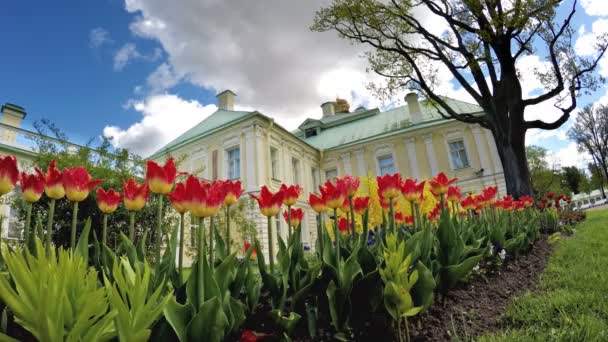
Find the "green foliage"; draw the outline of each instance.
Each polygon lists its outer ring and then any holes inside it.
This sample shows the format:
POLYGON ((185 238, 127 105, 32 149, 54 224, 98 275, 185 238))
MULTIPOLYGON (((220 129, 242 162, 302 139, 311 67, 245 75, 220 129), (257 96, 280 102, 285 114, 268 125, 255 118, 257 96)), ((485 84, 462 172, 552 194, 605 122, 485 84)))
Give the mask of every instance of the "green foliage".
POLYGON ((544 148, 536 145, 526 146, 526 151, 527 159, 530 171, 531 180, 534 191, 538 195, 544 196, 546 193, 551 192, 558 194, 563 193, 569 194, 571 191, 566 180, 556 165, 549 164, 548 159, 548 151, 544 148))
POLYGON ((608 211, 591 211, 587 220, 578 227, 576 235, 571 238, 559 240, 547 267, 541 277, 540 285, 537 291, 525 293, 514 301, 508 308, 502 325, 504 330, 484 337, 480 341, 608 341, 608 303, 605 299, 608 288, 608 274, 605 270, 605 266, 608 262, 608 232, 605 228, 608 221, 608 211))
POLYGON ((84 257, 62 249, 58 249, 58 256, 53 248, 47 253, 38 239, 34 255, 25 249, 10 252, 4 245, 2 252, 9 274, 0 276, 0 299, 14 313, 16 322, 41 341, 106 341, 115 336, 113 320, 117 313, 109 305, 105 288, 99 286, 97 273, 88 267, 84 257))

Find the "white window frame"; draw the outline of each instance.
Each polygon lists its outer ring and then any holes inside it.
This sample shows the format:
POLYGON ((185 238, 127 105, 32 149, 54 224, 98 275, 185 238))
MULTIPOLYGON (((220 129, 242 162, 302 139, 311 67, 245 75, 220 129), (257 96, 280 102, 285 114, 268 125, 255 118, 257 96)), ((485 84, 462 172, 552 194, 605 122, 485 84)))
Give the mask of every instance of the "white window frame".
POLYGON ((396 173, 396 168, 394 156, 391 154, 384 154, 386 155, 381 155, 376 158, 378 166, 378 176, 382 176, 385 174, 392 174, 396 173), (392 172, 388 172, 383 174, 382 171, 381 160, 385 160, 383 159, 390 159, 392 162, 392 172))
POLYGON ((332 181, 339 176, 337 167, 331 167, 324 170, 324 175, 325 181, 332 181), (331 179, 327 177, 328 172, 330 172, 331 171, 335 171, 336 176, 331 179))
POLYGON ((448 155, 450 160, 450 164, 453 170, 461 170, 466 169, 471 167, 471 161, 469 152, 470 150, 464 136, 453 138, 446 141, 446 146, 447 150, 446 151, 448 155), (459 167, 456 166, 456 162, 452 155, 451 144, 461 142, 463 148, 465 157, 467 162, 465 166, 459 167))
POLYGON ((269 155, 270 153, 270 169, 271 179, 278 180, 280 180, 280 149, 274 146, 270 146, 269 155), (277 163, 273 163, 273 152, 275 152, 276 162, 277 163), (275 169, 276 166, 276 171, 275 169))
POLYGON ((394 173, 400 172, 397 163, 396 156, 394 152, 394 148, 392 144, 383 144, 385 145, 378 146, 375 151, 374 156, 376 167, 376 176, 381 176, 380 164, 379 159, 389 156, 392 158, 394 167, 394 173))
POLYGON ((224 165, 225 167, 224 178, 229 179, 240 179, 241 177, 241 169, 242 153, 241 149, 240 144, 238 144, 224 149, 224 165), (238 155, 239 157, 239 165, 238 169, 239 169, 238 177, 230 177, 230 152, 235 150, 238 149, 239 151, 238 155))

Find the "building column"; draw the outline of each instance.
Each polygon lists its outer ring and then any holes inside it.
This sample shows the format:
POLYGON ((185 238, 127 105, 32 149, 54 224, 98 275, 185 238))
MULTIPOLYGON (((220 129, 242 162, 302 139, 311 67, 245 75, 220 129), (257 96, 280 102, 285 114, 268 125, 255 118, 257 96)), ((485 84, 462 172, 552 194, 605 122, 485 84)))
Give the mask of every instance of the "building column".
POLYGON ((406 145, 408 158, 410 167, 411 177, 415 179, 419 179, 420 178, 418 162, 416 156, 415 138, 414 137, 410 137, 404 139, 406 145))
POLYGON ((364 149, 360 149, 355 151, 356 159, 357 159, 358 173, 360 177, 366 177, 367 175, 367 169, 365 163, 365 158, 364 149))
POLYGON ((503 172, 502 163, 499 155, 497 149, 492 132, 488 129, 484 129, 484 131, 488 145, 490 149, 490 151, 492 162, 494 166, 494 172, 497 173, 501 173, 503 172))
POLYGON ((431 171, 431 177, 435 175, 439 172, 438 167, 435 150, 434 150, 432 133, 429 133, 423 137, 425 142, 426 147, 427 157, 431 171))
POLYGON ((241 171, 246 171, 245 177, 246 191, 258 191, 258 185, 255 178, 255 143, 253 125, 244 129, 243 132, 245 140, 244 158, 246 162, 246 170, 243 169, 241 164, 241 171))
POLYGON ((255 128, 255 135, 256 151, 257 155, 254 161, 258 164, 255 166, 256 172, 256 187, 268 184, 266 177, 267 176, 266 169, 266 165, 269 158, 266 158, 266 153, 265 149, 267 145, 265 142, 266 138, 263 131, 261 127, 257 126, 255 128))
POLYGON ((490 165, 490 161, 489 157, 485 148, 484 139, 480 127, 474 125, 471 129, 477 149, 479 159, 485 175, 490 175, 494 173, 490 165))
POLYGON ((344 167, 344 174, 347 175, 352 175, 352 170, 350 158, 350 153, 348 152, 341 155, 341 156, 344 167))

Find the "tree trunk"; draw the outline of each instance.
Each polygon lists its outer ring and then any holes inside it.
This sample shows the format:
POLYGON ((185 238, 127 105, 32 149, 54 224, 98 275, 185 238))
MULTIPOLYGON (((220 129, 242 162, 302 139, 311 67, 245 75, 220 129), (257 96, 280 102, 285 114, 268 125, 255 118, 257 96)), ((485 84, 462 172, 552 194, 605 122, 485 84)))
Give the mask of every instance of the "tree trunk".
POLYGON ((511 132, 510 139, 506 137, 501 137, 501 134, 493 133, 494 138, 501 161, 503 169, 508 194, 516 198, 525 195, 533 195, 530 172, 529 170, 525 148, 525 128, 517 129, 511 128, 511 132))

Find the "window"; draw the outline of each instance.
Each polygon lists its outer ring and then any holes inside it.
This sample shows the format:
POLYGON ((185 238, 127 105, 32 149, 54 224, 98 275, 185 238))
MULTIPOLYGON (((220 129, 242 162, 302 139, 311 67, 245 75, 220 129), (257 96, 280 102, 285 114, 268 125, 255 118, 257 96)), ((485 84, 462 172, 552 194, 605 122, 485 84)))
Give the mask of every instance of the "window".
POLYGON ((331 181, 333 181, 336 177, 337 179, 337 169, 330 169, 325 171, 325 179, 331 181))
POLYGON ((394 162, 393 157, 392 155, 388 155, 384 156, 378 157, 378 163, 380 174, 381 176, 387 174, 394 174, 395 172, 395 166, 394 162))
POLYGON ((314 167, 311 168, 312 184, 312 192, 318 192, 319 182, 319 176, 318 169, 314 167))
POLYGON ((240 148, 236 147, 231 149, 227 151, 227 159, 228 163, 227 164, 228 170, 227 174, 229 179, 236 179, 240 178, 240 148))
POLYGON ((279 169, 279 162, 278 151, 276 148, 272 147, 270 149, 271 169, 271 177, 274 179, 279 179, 279 173, 278 175, 279 169))
POLYGON ((300 172, 300 162, 298 159, 294 158, 292 158, 292 167, 293 173, 292 171, 293 177, 293 184, 299 184, 301 183, 300 172))
POLYGON ((308 137, 316 136, 317 134, 317 128, 310 128, 305 130, 305 138, 310 138, 308 137))
POLYGON ((449 142, 449 150, 452 163, 454 169, 458 169, 465 168, 470 166, 465 147, 463 140, 458 140, 449 142))

